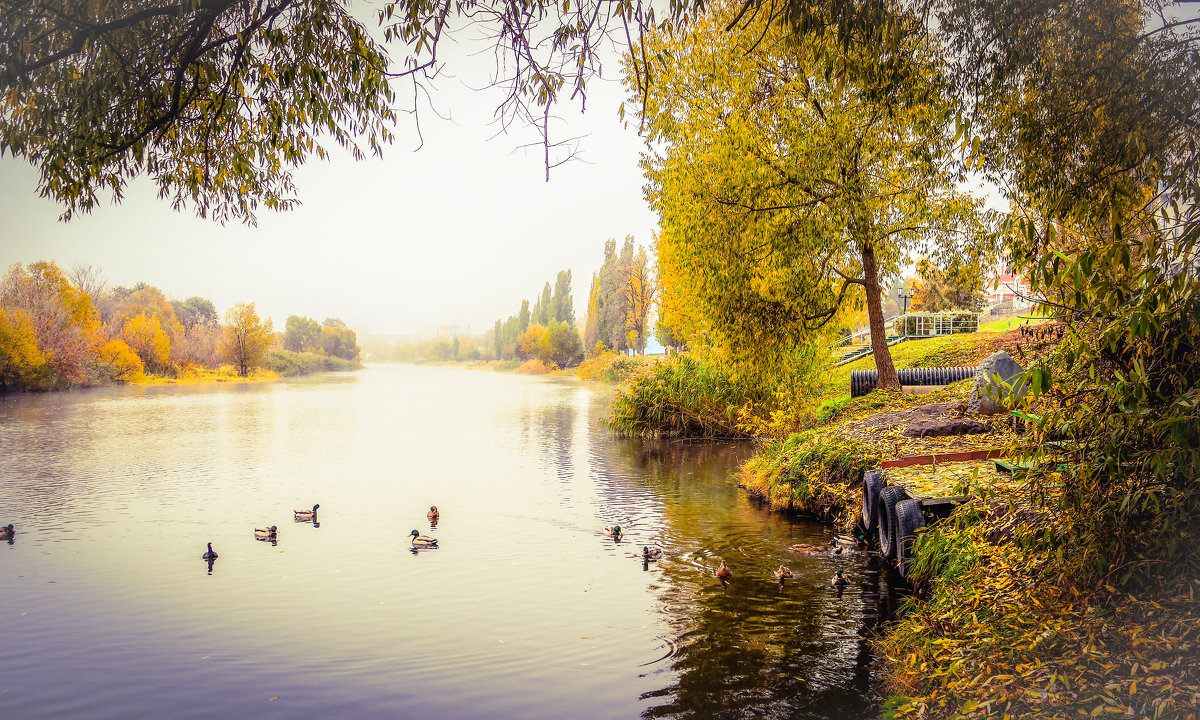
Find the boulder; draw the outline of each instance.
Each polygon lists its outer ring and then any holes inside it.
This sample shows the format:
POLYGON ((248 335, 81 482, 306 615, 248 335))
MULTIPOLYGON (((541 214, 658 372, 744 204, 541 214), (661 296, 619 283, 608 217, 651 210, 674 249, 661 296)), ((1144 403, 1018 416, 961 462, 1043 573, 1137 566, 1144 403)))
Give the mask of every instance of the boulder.
POLYGON ((1024 394, 1027 384, 1025 378, 1020 378, 1014 382, 1014 378, 1025 371, 1006 351, 1001 350, 991 355, 981 363, 975 376, 975 384, 968 403, 968 410, 974 413, 991 415, 1007 412, 1006 401, 1011 395, 1016 401, 1024 394), (1005 383, 1012 385, 1010 389, 1005 383))

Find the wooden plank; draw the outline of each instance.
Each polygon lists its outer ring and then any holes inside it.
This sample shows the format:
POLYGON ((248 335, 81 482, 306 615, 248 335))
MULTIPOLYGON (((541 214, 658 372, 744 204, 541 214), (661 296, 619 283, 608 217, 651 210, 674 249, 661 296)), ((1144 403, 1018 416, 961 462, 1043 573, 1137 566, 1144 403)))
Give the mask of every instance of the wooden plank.
POLYGON ((973 496, 954 496, 952 497, 922 498, 920 501, 923 508, 931 508, 944 505, 960 505, 968 500, 973 496))
POLYGON ((993 449, 989 450, 979 450, 937 454, 910 456, 885 461, 880 464, 880 468, 904 467, 920 465, 978 460, 987 460, 1002 457, 1005 452, 1000 449, 993 449))

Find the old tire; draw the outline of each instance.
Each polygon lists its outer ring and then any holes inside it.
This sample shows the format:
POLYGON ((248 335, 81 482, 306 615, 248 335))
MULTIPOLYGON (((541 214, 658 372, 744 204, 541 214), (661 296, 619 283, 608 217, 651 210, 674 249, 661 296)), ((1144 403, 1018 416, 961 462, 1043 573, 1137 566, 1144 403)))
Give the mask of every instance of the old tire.
POLYGON ((879 495, 879 499, 876 505, 876 514, 880 552, 885 558, 892 559, 896 557, 896 517, 895 508, 897 504, 907 498, 907 493, 900 487, 884 487, 879 495))
POLYGON ((864 530, 868 533, 875 530, 877 522, 876 506, 879 495, 883 487, 883 482, 882 470, 867 470, 863 476, 863 484, 862 493, 864 530))
POLYGON ((897 565, 902 576, 907 577, 913 557, 912 546, 918 529, 925 527, 925 521, 920 500, 913 499, 899 502, 895 507, 896 553, 897 565))

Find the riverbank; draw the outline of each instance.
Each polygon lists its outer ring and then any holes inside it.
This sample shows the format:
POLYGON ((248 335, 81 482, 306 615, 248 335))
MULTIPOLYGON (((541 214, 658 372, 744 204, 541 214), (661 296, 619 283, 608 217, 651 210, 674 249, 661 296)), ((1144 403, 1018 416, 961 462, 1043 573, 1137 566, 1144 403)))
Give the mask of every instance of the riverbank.
POLYGON ((226 365, 219 368, 204 368, 193 366, 184 369, 176 376, 143 375, 126 383, 132 385, 161 385, 222 383, 223 384, 258 383, 272 382, 279 379, 280 373, 262 368, 255 368, 246 376, 241 376, 230 366, 226 365))
MULTIPOLYGON (((1073 553, 1088 553, 1074 541, 1070 507, 1053 500, 1054 477, 993 488, 957 508, 950 518, 918 534, 909 579, 915 591, 898 620, 876 643, 892 695, 885 706, 886 718, 1055 718, 1099 717, 1193 719, 1200 716, 1200 669, 1186 657, 1200 649, 1200 616, 1196 609, 1200 578, 1179 571, 1195 564, 1196 527, 1183 530, 1179 541, 1192 561, 1165 547, 1150 550, 1163 555, 1137 595, 1119 589, 1117 568, 1099 572, 1073 553)), ((836 398, 825 403, 827 420, 809 431, 766 443, 741 470, 740 484, 776 508, 815 516, 849 531, 862 526, 862 472, 890 458, 977 449, 1002 448, 1015 455, 1032 440, 1015 433, 1007 416, 973 417, 963 411, 971 383, 965 382, 922 396, 876 390, 863 398, 836 398), (985 434, 913 439, 902 434, 905 411, 929 403, 954 403, 951 413, 989 425, 985 434)), ((1015 332, 906 343, 893 349, 898 368, 974 364, 995 350, 1005 349, 1026 364, 1051 349, 1015 332)), ((830 371, 838 381, 874 363, 869 359, 830 371)))
MULTIPOLYGON (((1181 506, 1197 498, 1163 495, 1145 520, 1153 528, 1158 513, 1183 519, 1168 541, 1148 541, 1109 560, 1081 528, 1089 514, 1058 497, 1072 466, 1050 465, 1061 470, 995 484, 963 482, 964 494, 975 495, 946 519, 918 533, 908 579, 914 591, 898 619, 875 642, 891 696, 883 707, 888 718, 1057 718, 1097 717, 1198 719, 1200 711, 1200 668, 1189 659, 1200 649, 1200 620, 1195 601, 1200 595, 1197 512, 1181 506)), ((819 383, 818 410, 807 420, 813 426, 778 437, 760 435, 758 452, 738 470, 738 484, 776 510, 817 518, 847 532, 862 529, 862 473, 891 458, 975 450, 1005 450, 1013 458, 1043 442, 1042 431, 1015 427, 1010 416, 973 416, 964 408, 973 382, 965 381, 923 395, 877 390, 861 398, 849 398, 849 373, 875 365, 869 357, 827 372, 819 383), (915 407, 939 405, 939 416, 984 425, 978 434, 936 437, 908 437, 903 433, 915 407)), ((1043 357, 1061 373, 1053 357, 1056 335, 1012 330, 902 343, 892 349, 896 367, 973 366, 995 351, 1004 349, 1027 367, 1043 357)), ((649 417, 667 398, 660 383, 655 395, 639 400, 638 413, 649 417)))

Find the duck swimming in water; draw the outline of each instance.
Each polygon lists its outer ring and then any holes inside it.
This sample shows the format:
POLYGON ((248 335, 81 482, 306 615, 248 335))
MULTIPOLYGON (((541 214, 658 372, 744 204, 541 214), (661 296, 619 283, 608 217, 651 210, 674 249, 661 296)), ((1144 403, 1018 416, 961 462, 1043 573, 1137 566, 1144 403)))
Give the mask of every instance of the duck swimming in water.
POLYGON ((615 539, 620 539, 623 531, 619 525, 614 525, 612 526, 606 526, 604 529, 605 534, 614 538, 615 539))
POLYGON ((651 549, 647 546, 644 545, 642 557, 648 560, 656 560, 663 556, 663 552, 660 548, 651 549))
POLYGON ((788 567, 781 565, 773 574, 776 579, 781 581, 785 579, 789 579, 794 577, 793 571, 791 571, 788 567))
POLYGON ((214 560, 219 556, 213 550, 211 541, 207 545, 207 551, 202 555, 202 559, 209 560, 214 560))
POLYGON ((440 516, 437 506, 432 506, 427 514, 427 519, 434 521, 438 520, 440 516))
POLYGON ((315 504, 311 510, 294 510, 295 518, 299 520, 306 520, 315 519, 320 504, 315 504))
POLYGON ((254 533, 256 539, 265 540, 274 540, 277 536, 277 526, 272 525, 266 528, 255 528, 254 533))
POLYGON ((845 586, 848 584, 848 580, 843 576, 843 572, 840 568, 831 579, 831 585, 840 588, 845 586))
POLYGON ((419 531, 414 529, 411 533, 412 539, 411 543, 414 548, 438 548, 438 539, 421 535, 419 531))
POLYGON ((722 560, 721 564, 715 571, 715 576, 723 581, 730 579, 734 575, 724 560, 722 560))
POLYGON ((0 540, 10 540, 14 537, 15 533, 14 527, 11 523, 6 526, 0 528, 0 540))

